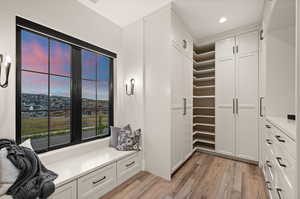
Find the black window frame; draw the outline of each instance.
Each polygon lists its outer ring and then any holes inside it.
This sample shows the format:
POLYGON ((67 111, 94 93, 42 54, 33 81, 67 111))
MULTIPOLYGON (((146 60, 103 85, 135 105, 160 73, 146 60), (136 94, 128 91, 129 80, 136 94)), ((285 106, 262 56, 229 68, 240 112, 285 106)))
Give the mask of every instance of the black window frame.
POLYGON ((22 139, 21 126, 22 118, 21 116, 22 112, 21 103, 22 105, 21 80, 21 71, 22 73, 21 64, 21 31, 23 30, 31 32, 35 34, 40 35, 49 39, 59 41, 67 44, 71 46, 71 96, 71 105, 70 124, 71 138, 70 143, 61 145, 51 146, 48 142, 48 149, 36 151, 38 153, 42 153, 62 148, 69 146, 91 141, 108 137, 110 136, 110 127, 108 135, 99 136, 86 139, 82 139, 82 94, 81 59, 81 51, 86 50, 90 51, 98 55, 102 55, 110 58, 110 66, 109 96, 109 126, 114 126, 114 59, 117 58, 117 54, 102 48, 93 45, 89 43, 75 38, 47 27, 17 16, 16 19, 16 141, 19 145, 22 139))

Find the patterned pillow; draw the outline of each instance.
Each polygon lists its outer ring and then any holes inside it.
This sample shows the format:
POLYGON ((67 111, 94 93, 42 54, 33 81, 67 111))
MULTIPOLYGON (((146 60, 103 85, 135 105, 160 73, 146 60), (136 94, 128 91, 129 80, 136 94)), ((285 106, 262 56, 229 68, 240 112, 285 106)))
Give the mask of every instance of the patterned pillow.
POLYGON ((141 134, 141 129, 139 129, 133 132, 130 130, 128 130, 122 129, 119 134, 118 140, 118 144, 116 148, 117 150, 122 151, 139 151, 141 150, 140 146, 141 134))

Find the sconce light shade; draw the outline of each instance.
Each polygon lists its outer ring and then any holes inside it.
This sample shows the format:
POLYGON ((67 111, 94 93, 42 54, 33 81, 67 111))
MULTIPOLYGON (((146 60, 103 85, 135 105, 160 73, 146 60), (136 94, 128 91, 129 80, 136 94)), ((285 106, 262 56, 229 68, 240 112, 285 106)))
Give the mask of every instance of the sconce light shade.
POLYGON ((3 59, 4 56, 0 54, 0 80, 1 78, 1 71, 3 62, 4 62, 6 77, 4 84, 1 84, 1 81, 0 83, 0 87, 5 88, 8 86, 8 82, 10 70, 11 64, 11 58, 8 56, 5 57, 5 61, 4 59, 3 61, 4 57, 3 59))
POLYGON ((126 84, 126 94, 129 96, 134 95, 134 92, 135 80, 136 79, 132 78, 129 83, 129 86, 127 82, 126 84))

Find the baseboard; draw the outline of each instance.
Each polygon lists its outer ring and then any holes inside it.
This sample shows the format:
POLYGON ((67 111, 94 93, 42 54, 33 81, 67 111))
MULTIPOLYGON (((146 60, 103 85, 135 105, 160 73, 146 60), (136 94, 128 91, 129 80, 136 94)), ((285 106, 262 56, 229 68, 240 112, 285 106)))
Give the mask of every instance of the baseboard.
POLYGON ((242 158, 236 157, 229 155, 219 153, 215 151, 208 151, 200 149, 197 149, 196 152, 199 152, 208 154, 224 158, 229 159, 236 161, 243 162, 251 164, 258 166, 259 165, 258 163, 260 162, 256 161, 250 160, 242 158))

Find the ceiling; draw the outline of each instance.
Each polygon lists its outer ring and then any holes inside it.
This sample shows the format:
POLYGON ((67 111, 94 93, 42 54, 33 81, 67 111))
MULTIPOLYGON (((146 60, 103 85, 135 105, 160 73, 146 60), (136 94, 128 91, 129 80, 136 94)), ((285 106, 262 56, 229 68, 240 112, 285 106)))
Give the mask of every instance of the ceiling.
POLYGON ((94 10, 103 16, 109 19, 116 24, 122 27, 134 22, 143 17, 162 7, 173 0, 77 0, 82 3, 86 6, 94 10))
POLYGON ((264 0, 77 0, 86 6, 94 10, 103 16, 109 19, 116 24, 123 27, 147 15, 170 2, 173 1, 176 12, 183 20, 190 32, 196 39, 200 39, 243 26, 250 25, 260 22, 263 10, 264 0), (228 19, 226 23, 220 24, 218 19, 223 16, 224 16, 228 19))
POLYGON ((175 0, 175 8, 176 12, 180 15, 195 39, 199 39, 244 26, 255 24, 260 22, 262 15, 263 10, 264 0, 175 0), (223 16, 227 17, 227 22, 222 24, 219 23, 219 19, 223 16))

